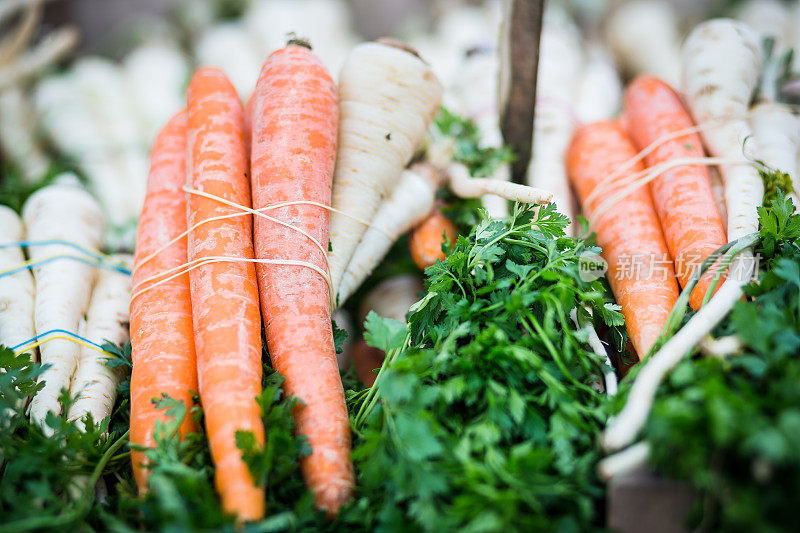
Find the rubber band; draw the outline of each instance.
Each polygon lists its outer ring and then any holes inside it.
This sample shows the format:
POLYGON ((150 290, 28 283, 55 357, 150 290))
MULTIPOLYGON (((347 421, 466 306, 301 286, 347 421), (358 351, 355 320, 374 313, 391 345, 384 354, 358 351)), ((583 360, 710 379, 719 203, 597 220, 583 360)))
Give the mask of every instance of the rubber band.
POLYGON ((133 288, 135 288, 156 278, 175 272, 166 278, 155 282, 140 290, 133 292, 131 296, 131 302, 140 295, 154 288, 175 278, 185 274, 194 269, 209 264, 219 262, 241 262, 263 264, 270 264, 294 266, 301 266, 310 268, 321 275, 329 287, 329 298, 331 301, 331 305, 335 305, 332 289, 332 283, 329 273, 318 266, 312 263, 302 261, 290 260, 227 257, 219 256, 209 256, 195 259, 177 267, 175 267, 149 277, 139 282, 133 288))
MULTIPOLYGON (((133 269, 133 273, 140 267, 154 258, 168 248, 185 237, 191 232, 204 224, 209 222, 233 218, 250 214, 247 210, 242 212, 226 214, 213 217, 197 222, 193 226, 172 239, 136 264, 133 269)), ((376 228, 390 239, 393 237, 383 230, 357 217, 348 214, 344 212, 321 203, 307 200, 298 200, 296 201, 289 201, 271 205, 260 208, 254 211, 264 211, 294 205, 306 204, 324 208, 332 212, 338 213, 348 217, 368 227, 376 228)))
POLYGON ((54 254, 43 258, 31 259, 25 261, 19 265, 8 269, 0 270, 0 278, 12 275, 25 270, 29 270, 35 267, 43 265, 59 259, 71 259, 91 266, 121 273, 125 275, 131 275, 131 271, 119 264, 115 265, 110 265, 95 259, 90 259, 82 256, 67 254, 54 254))
POLYGON ((713 165, 726 164, 724 165, 745 164, 752 164, 748 161, 732 160, 721 158, 705 157, 703 158, 687 158, 675 159, 663 162, 648 168, 630 177, 630 184, 623 188, 604 200, 597 208, 590 211, 590 218, 596 220, 621 200, 639 188, 654 180, 662 174, 675 167, 684 166, 713 165))
POLYGON ((49 240, 35 241, 26 241, 26 240, 9 243, 0 244, 0 248, 4 248, 18 246, 27 248, 36 246, 61 245, 71 247, 86 254, 94 257, 100 260, 115 260, 111 256, 100 251, 89 247, 85 247, 76 243, 60 239, 47 239, 49 240))
POLYGON ((61 329, 53 329, 39 334, 30 339, 9 348, 17 355, 30 351, 45 343, 56 339, 69 340, 85 347, 90 348, 113 357, 113 354, 103 349, 101 345, 70 331, 61 329), (55 333, 60 333, 63 335, 50 336, 55 333), (48 337, 42 341, 43 337, 48 337))
POLYGON ((209 193, 184 186, 183 190, 188 193, 214 200, 229 206, 234 207, 266 219, 283 226, 296 231, 307 238, 319 248, 325 261, 328 272, 330 268, 327 255, 327 250, 318 240, 302 229, 255 210, 209 193))
POLYGON ((588 195, 584 203, 589 204, 598 196, 606 192, 606 188, 615 184, 615 179, 629 169, 635 164, 651 153, 661 145, 671 140, 712 128, 720 127, 738 120, 745 120, 750 113, 749 111, 743 116, 738 116, 730 117, 724 120, 716 120, 707 122, 689 127, 666 134, 658 138, 639 152, 633 157, 620 165, 616 170, 603 179, 599 185, 588 195))

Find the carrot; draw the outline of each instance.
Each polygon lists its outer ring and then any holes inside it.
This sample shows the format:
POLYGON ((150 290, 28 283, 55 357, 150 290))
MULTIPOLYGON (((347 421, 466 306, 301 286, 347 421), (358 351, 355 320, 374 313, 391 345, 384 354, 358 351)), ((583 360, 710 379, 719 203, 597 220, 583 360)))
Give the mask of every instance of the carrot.
MULTIPOLYGON (((605 177, 636 156, 637 151, 619 124, 610 120, 586 125, 576 131, 567 153, 568 174, 577 191, 608 265, 608 278, 617 301, 621 305, 629 334, 640 358, 649 352, 678 297, 678 287, 675 279, 673 266, 648 189, 642 188, 636 190, 616 203, 614 210, 607 210, 595 217, 592 212, 613 192, 603 194, 587 203, 586 199, 605 177)), ((643 164, 639 162, 627 171, 632 174, 643 170, 643 164)))
MULTIPOLYGON (((258 274, 262 311, 270 357, 273 365, 285 378, 285 391, 304 402, 294 413, 298 433, 307 436, 312 452, 303 460, 302 471, 318 507, 333 515, 350 498, 354 483, 350 452, 349 420, 332 336, 329 282, 310 266, 271 264, 258 264, 258 274)), ((252 182, 254 208, 259 209, 281 202, 304 201, 330 206, 332 177, 336 154, 338 113, 336 86, 318 58, 304 46, 290 44, 270 55, 264 65, 253 97, 252 182)), ((269 210, 270 216, 298 228, 293 229, 261 217, 255 219, 256 257, 287 261, 302 261, 327 272, 325 255, 328 243, 328 210, 321 206, 300 203, 269 210)))
MULTIPOLYGON (((716 207, 707 167, 696 165, 674 167, 653 180, 650 185, 654 203, 670 253, 674 260, 679 281, 682 287, 686 286, 694 270, 712 253, 727 242, 722 219, 716 207)), ((631 83, 625 92, 623 106, 629 134, 639 149, 643 149, 663 136, 692 127, 693 122, 675 91, 660 79, 650 76, 640 76, 631 83)), ((700 137, 697 132, 662 143, 644 158, 648 167, 679 158, 702 158, 705 154, 700 137)), ((699 309, 714 274, 710 272, 700 280, 691 294, 690 304, 693 309, 699 309)))
POLYGON ((244 112, 244 139, 246 152, 249 158, 251 151, 252 129, 253 100, 252 93, 245 103, 244 112))
POLYGON ((446 236, 451 246, 455 243, 457 232, 455 225, 435 207, 426 219, 413 229, 410 236, 409 247, 413 260, 418 267, 423 270, 439 261, 443 260, 446 256, 442 250, 443 234, 446 236))
MULTIPOLYGON (((133 298, 130 305, 130 329, 133 364, 130 389, 131 402, 130 439, 132 444, 149 447, 156 445, 153 436, 156 421, 164 418, 164 413, 155 407, 152 400, 165 394, 184 403, 189 408, 192 404, 192 391, 198 390, 188 275, 183 274, 133 298)), ((157 253, 174 238, 186 230, 186 198, 182 190, 186 177, 186 114, 182 111, 174 116, 157 136, 152 150, 146 197, 140 216, 135 251, 132 284, 136 287, 142 280, 187 263, 186 241, 181 240, 157 253)), ((147 489, 148 470, 143 467, 144 453, 132 449, 131 456, 134 475, 140 492, 147 489)), ((186 415, 179 429, 182 436, 196 429, 191 417, 186 415)))
MULTIPOLYGON (((253 263, 252 220, 248 215, 206 223, 189 233, 187 258, 191 261, 207 257, 239 258, 245 260, 207 263, 189 272, 199 389, 212 458, 216 467, 215 482, 224 510, 236 514, 239 520, 257 520, 265 513, 265 493, 263 487, 257 487, 236 445, 235 435, 238 430, 253 432, 257 441, 263 443, 264 431, 256 398, 261 391, 262 352, 257 280, 253 263)), ((243 136, 243 107, 234 87, 220 69, 200 68, 194 75, 187 90, 187 151, 189 163, 188 175, 192 188, 250 208, 250 197, 247 156, 243 136)), ((188 225, 193 226, 200 221, 236 212, 215 199, 190 194, 188 201, 188 225)))

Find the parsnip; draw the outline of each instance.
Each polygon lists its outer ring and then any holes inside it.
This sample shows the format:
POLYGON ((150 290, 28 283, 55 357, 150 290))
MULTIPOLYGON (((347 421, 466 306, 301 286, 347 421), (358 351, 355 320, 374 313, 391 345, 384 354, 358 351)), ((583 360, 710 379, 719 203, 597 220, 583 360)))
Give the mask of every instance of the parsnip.
POLYGON ((0 92, 0 147, 7 160, 20 170, 24 179, 30 183, 34 183, 42 179, 50 166, 51 162, 41 148, 36 138, 35 114, 30 103, 20 87, 14 86, 0 92))
POLYGON ((357 247, 340 282, 337 298, 341 306, 360 286, 385 256, 395 241, 403 234, 422 221, 434 206, 435 194, 438 183, 438 177, 435 170, 425 164, 417 164, 402 173, 400 181, 389 197, 383 202, 357 247))
POLYGON ((756 169, 750 164, 743 151, 745 141, 752 133, 746 118, 749 102, 757 82, 761 63, 761 54, 758 37, 752 29, 740 22, 729 19, 714 19, 698 25, 686 40, 683 51, 682 88, 689 108, 696 122, 705 126, 701 133, 705 143, 712 155, 741 163, 721 165, 720 169, 725 187, 725 194, 728 217, 728 236, 729 242, 758 229, 756 206, 760 205, 763 197, 763 183, 756 169))
POLYGON ((574 200, 566 173, 564 157, 575 127, 574 105, 583 59, 578 29, 564 12, 552 11, 546 14, 541 39, 539 74, 537 81, 537 97, 535 127, 531 160, 527 169, 526 182, 532 187, 551 191, 559 211, 574 222, 575 216, 574 200))
POLYGON ((353 217, 371 221, 382 200, 388 196, 427 130, 440 104, 442 87, 428 65, 413 52, 398 43, 370 42, 356 46, 347 58, 339 77, 339 129, 338 150, 332 192, 332 206, 343 213, 332 212, 330 223, 330 241, 332 250, 329 254, 330 272, 334 290, 338 289, 348 263, 367 228, 353 217))
MULTIPOLYGON (((8 347, 14 347, 34 337, 35 333, 34 322, 34 283, 33 278, 29 270, 23 270, 13 274, 0 276, 0 345, 8 347)), ((14 211, 5 206, 0 206, 0 244, 7 244, 22 241, 25 237, 25 231, 22 221, 14 211)), ((0 270, 6 270, 20 266, 25 260, 22 250, 19 246, 0 247, 0 270)), ((31 356, 35 359, 37 350, 31 350, 31 356)))
MULTIPOLYGON (((87 314, 85 330, 81 335, 99 345, 109 342, 116 345, 124 344, 129 338, 129 304, 131 288, 131 276, 116 271, 102 270, 98 275, 92 294, 87 314)), ((95 423, 110 415, 115 401, 120 376, 120 372, 106 365, 106 356, 87 347, 81 347, 74 376, 70 388, 71 395, 77 397, 68 412, 68 419, 80 421, 89 413, 95 423)), ((132 256, 125 254, 112 255, 114 260, 128 265, 132 265, 132 256)))
POLYGON ((781 104, 769 102, 763 102, 751 108, 749 122, 752 129, 756 158, 764 163, 769 167, 786 173, 790 175, 794 190, 793 201, 798 207, 797 193, 800 193, 800 180, 798 176, 797 155, 800 145, 800 119, 792 113, 788 106, 781 104))
POLYGON ((675 86, 680 78, 680 34, 676 7, 668 0, 635 0, 630 2, 621 3, 610 15, 605 28, 605 36, 607 44, 621 63, 632 75, 645 74, 652 74, 675 86))
MULTIPOLYGON (((59 177, 54 184, 39 190, 28 199, 22 211, 29 240, 38 241, 57 239, 69 241, 85 247, 96 248, 100 245, 103 232, 103 217, 99 205, 79 184, 75 175, 65 174, 59 177)), ((96 274, 95 267, 79 262, 66 259, 35 266, 33 271, 36 287, 34 314, 36 333, 40 334, 53 329, 60 329, 75 332, 89 302, 91 288, 96 274)), ((79 354, 79 344, 66 340, 56 339, 43 344, 40 349, 41 362, 50 366, 40 378, 45 384, 32 400, 30 414, 33 421, 43 425, 48 410, 59 414, 62 409, 57 399, 62 388, 68 388, 79 354)), ((61 253, 75 253, 71 247, 55 245, 31 246, 30 255, 33 260, 61 253)))

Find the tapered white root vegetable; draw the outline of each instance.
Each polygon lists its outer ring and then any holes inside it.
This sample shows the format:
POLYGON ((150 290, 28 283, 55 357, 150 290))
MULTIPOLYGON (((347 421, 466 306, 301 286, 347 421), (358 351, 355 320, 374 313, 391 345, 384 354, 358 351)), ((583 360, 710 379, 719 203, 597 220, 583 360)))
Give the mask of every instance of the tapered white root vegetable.
POLYGON ((385 256, 395 241, 402 235, 421 222, 429 213, 433 207, 439 178, 435 170, 426 164, 416 164, 402 173, 400 181, 387 199, 383 202, 357 247, 340 282, 337 298, 340 305, 344 303, 360 286, 385 256))
MULTIPOLYGON (((35 333, 34 322, 34 283, 30 270, 23 270, 13 274, 0 276, 0 345, 11 347, 18 345, 34 337, 35 333)), ((0 206, 0 244, 7 244, 24 240, 25 232, 22 221, 14 211, 5 206, 0 206)), ((19 246, 0 247, 0 271, 10 269, 21 265, 24 261, 24 254, 19 246)), ((31 349, 31 355, 34 360, 37 352, 31 349)))
POLYGON ((406 315, 413 304, 417 302, 424 287, 419 277, 409 274, 405 274, 390 278, 381 282, 367 294, 361 304, 359 310, 359 321, 363 324, 368 313, 372 311, 382 317, 393 319, 406 324, 406 315))
POLYGON ((618 450, 630 444, 644 426, 653 403, 657 389, 667 372, 681 361, 728 313, 733 306, 742 296, 742 287, 748 283, 753 272, 754 258, 750 250, 744 250, 731 264, 729 274, 717 293, 657 352, 647 360, 644 366, 636 377, 623 410, 610 421, 602 436, 603 447, 609 451, 618 450))
POLYGON ((582 71, 575 98, 575 113, 580 123, 589 123, 609 119, 616 115, 621 105, 622 89, 622 84, 615 66, 613 58, 606 50, 597 43, 591 43, 586 52, 586 59, 582 71))
POLYGON ((611 13, 605 28, 606 41, 613 52, 627 70, 633 75, 644 74, 652 74, 674 86, 679 82, 681 60, 680 55, 680 34, 676 7, 666 0, 637 0, 623 3, 611 13))
POLYGON ((479 198, 487 194, 493 194, 511 201, 532 204, 543 204, 551 202, 555 196, 552 192, 541 189, 519 184, 484 178, 471 178, 468 170, 463 164, 453 163, 447 171, 449 189, 457 196, 464 198, 479 198))
POLYGON ((646 442, 640 442, 620 452, 602 459, 598 465, 598 473, 600 478, 607 481, 614 477, 635 471, 645 465, 650 453, 650 445, 646 442))
POLYGON ((74 161, 88 180, 90 188, 99 199, 110 227, 115 233, 109 240, 111 244, 132 247, 134 228, 132 222, 137 218, 141 205, 148 166, 143 129, 137 117, 132 98, 120 69, 109 61, 101 58, 87 57, 77 62, 71 71, 44 79, 37 84, 34 100, 44 130, 59 150, 74 161))
POLYGON ((34 113, 29 102, 19 87, 10 87, 0 93, 0 147, 5 157, 15 166, 20 169, 23 177, 28 183, 34 183, 44 176, 50 165, 50 161, 41 148, 36 139, 34 113))
POLYGON ((527 169, 526 182, 529 186, 551 191, 558 210, 569 218, 570 222, 575 221, 575 203, 565 169, 565 154, 575 128, 574 103, 583 62, 580 35, 573 21, 562 11, 549 11, 545 17, 541 38, 539 73, 537 80, 537 101, 535 111, 534 133, 531 160, 527 169))
POLYGON ((800 148, 800 119, 793 114, 788 106, 781 104, 769 102, 764 102, 753 107, 750 111, 749 121, 753 134, 755 146, 755 157, 772 169, 776 169, 790 175, 795 194, 791 196, 796 206, 800 205, 796 196, 800 191, 800 180, 798 173, 797 153, 800 148))
POLYGON ((332 192, 332 206, 342 213, 332 212, 330 222, 330 241, 332 250, 329 254, 330 271, 333 288, 337 290, 346 268, 367 227, 353 217, 368 221, 373 218, 383 200, 397 183, 401 173, 411 158, 415 148, 422 140, 440 104, 442 88, 429 66, 414 53, 399 43, 371 42, 356 46, 346 60, 339 77, 339 142, 332 192))
POLYGON ((177 46, 170 43, 159 43, 155 42, 138 47, 124 59, 123 73, 132 93, 136 111, 147 143, 154 139, 159 130, 184 104, 184 88, 190 72, 187 60, 177 46))
POLYGON ((735 18, 746 24, 763 37, 770 37, 774 39, 777 51, 781 49, 787 44, 790 30, 791 18, 788 6, 779 0, 749 0, 740 5, 736 11, 735 18))
POLYGON ((255 0, 250 2, 243 16, 243 21, 248 31, 257 45, 257 51, 263 57, 286 44, 286 34, 293 33, 306 39, 312 44, 315 53, 331 73, 338 73, 350 49, 361 40, 352 32, 350 7, 346 0, 255 0))
MULTIPOLYGON (((64 174, 53 184, 38 191, 28 199, 22 211, 29 241, 60 239, 93 249, 100 245, 103 232, 103 217, 99 205, 79 184, 75 175, 64 174)), ((36 332, 41 333, 54 329, 76 332, 79 322, 88 306, 92 284, 97 270, 92 266, 74 260, 59 260, 36 266, 33 270, 36 287, 34 315, 36 332)), ((51 365, 40 378, 45 384, 32 400, 30 414, 33 421, 43 425, 47 411, 61 412, 58 397, 62 388, 67 388, 78 359, 79 345, 68 340, 56 339, 42 345, 40 349, 41 363, 51 365)), ((30 257, 34 260, 55 254, 73 252, 72 248, 62 245, 30 246, 30 257)))
POLYGON ((708 335, 699 342, 699 347, 704 355, 723 359, 743 350, 743 344, 740 338, 735 335, 729 335, 717 338, 708 335))
MULTIPOLYGON (((131 287, 131 276, 117 271, 101 270, 98 275, 92 294, 87 314, 85 330, 81 335, 98 344, 109 342, 116 345, 124 344, 129 338, 129 302, 131 287)), ((83 417, 90 413, 95 424, 110 415, 115 401, 120 375, 119 371, 106 365, 107 357, 95 350, 85 347, 81 347, 76 369, 70 388, 71 395, 77 397, 68 412, 68 419, 82 423, 83 417)), ((112 256, 114 260, 129 266, 133 263, 131 255, 119 254, 112 256)))
POLYGON ((209 28, 199 37, 194 46, 195 55, 200 65, 216 67, 222 69, 231 81, 242 99, 246 100, 255 86, 263 59, 259 53, 256 41, 251 37, 243 23, 239 22, 228 22, 214 25, 209 28))
MULTIPOLYGON (((697 124, 709 124, 700 132, 711 155, 747 162, 743 150, 744 140, 752 134, 745 118, 749 102, 758 79, 761 57, 758 37, 752 29, 742 23, 728 19, 714 19, 698 25, 687 38, 683 51, 682 88, 691 112, 697 124)), ((720 165, 725 191, 728 218, 728 240, 732 241, 757 230, 757 212, 755 206, 760 205, 763 197, 763 183, 757 171, 752 165, 742 164, 720 165)))
MULTIPOLYGON (((463 59, 456 85, 459 112, 473 121, 478 128, 481 146, 499 148, 504 144, 500 130, 497 103, 497 80, 499 65, 496 50, 489 48, 469 51, 463 59)), ((508 201, 497 196, 491 195, 482 198, 482 204, 490 218, 505 218, 508 213, 508 201)), ((510 181, 510 165, 504 164, 499 166, 489 178, 505 181, 510 181)))

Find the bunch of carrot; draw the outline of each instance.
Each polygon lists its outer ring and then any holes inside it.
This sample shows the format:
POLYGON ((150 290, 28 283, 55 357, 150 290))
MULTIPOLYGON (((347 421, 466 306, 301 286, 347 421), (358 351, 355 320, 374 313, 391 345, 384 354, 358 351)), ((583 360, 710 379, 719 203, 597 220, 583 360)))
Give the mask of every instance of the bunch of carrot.
MULTIPOLYGON (((338 113, 336 87, 322 65, 308 48, 292 44, 272 54, 264 65, 253 99, 251 161, 245 142, 245 111, 233 86, 220 70, 205 67, 197 71, 189 84, 186 109, 174 117, 161 132, 152 151, 150 177, 137 240, 131 319, 133 354, 131 440, 136 445, 153 446, 155 423, 162 415, 151 401, 165 393, 190 405, 194 389, 199 393, 223 508, 246 521, 264 516, 264 488, 256 486, 235 444, 236 430, 251 431, 262 444, 265 435, 256 398, 261 389, 262 367, 261 320, 263 316, 272 363, 286 378, 287 392, 304 400, 297 413, 298 430, 309 437, 313 452, 304 462, 304 471, 318 506, 334 514, 350 496, 353 478, 349 457, 349 423, 333 345, 327 280, 304 262, 326 271, 326 258, 316 245, 327 246, 327 223, 336 146, 338 113)), ((133 464, 140 490, 147 490, 147 471, 142 452, 134 453, 133 464)), ((188 418, 180 429, 183 433, 194 430, 188 418)))
MULTIPOLYGON (((727 242, 725 229, 712 192, 707 165, 698 164, 705 154, 700 136, 693 130, 693 120, 677 93, 662 80, 649 76, 642 76, 631 82, 624 94, 622 115, 618 120, 593 123, 581 127, 576 131, 567 155, 568 174, 576 190, 608 264, 608 276, 613 292, 624 313, 629 336, 640 359, 651 350, 679 296, 679 285, 685 287, 695 269, 713 252, 727 242)), ((690 305, 698 310, 714 277, 707 273, 691 292, 690 305)))
MULTIPOLYGON (((265 434, 256 399, 261 390, 262 368, 261 320, 272 366, 284 376, 286 393, 302 400, 294 413, 298 433, 306 435, 312 451, 302 462, 303 474, 319 508, 334 515, 351 496, 354 482, 350 451, 349 419, 335 352, 331 320, 331 298, 346 266, 356 268, 345 277, 353 291, 390 247, 392 239, 421 223, 413 238, 415 258, 423 267, 439 258, 444 230, 455 233, 451 223, 433 208, 437 176, 424 170, 404 171, 440 103, 441 87, 428 66, 412 51, 395 42, 368 43, 355 48, 344 67, 338 87, 305 42, 294 40, 267 58, 249 102, 244 107, 233 85, 219 69, 200 68, 188 85, 186 109, 174 116, 158 135, 151 156, 151 169, 137 237, 131 304, 133 367, 131 382, 131 442, 138 446, 132 455, 134 473, 141 492, 148 489, 148 471, 142 447, 154 446, 157 423, 164 415, 153 401, 165 394, 190 406, 194 391, 198 391, 223 508, 245 521, 264 517, 264 489, 256 485, 235 444, 236 430, 251 431, 261 444, 265 434), (374 197, 368 210, 379 215, 371 223, 360 220, 366 194, 374 197), (329 210, 336 217, 337 236, 329 253, 329 210), (378 189, 375 182, 402 175, 395 195, 386 182, 378 189), (406 214, 408 201, 421 197, 426 197, 422 208, 406 214)), ((196 429, 188 417, 180 428, 182 436, 196 429)))

